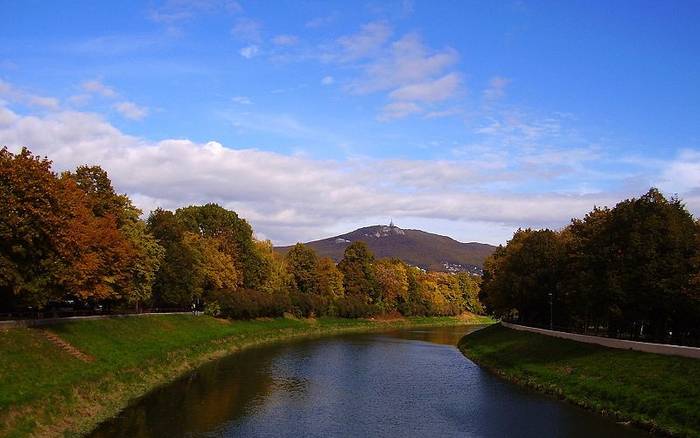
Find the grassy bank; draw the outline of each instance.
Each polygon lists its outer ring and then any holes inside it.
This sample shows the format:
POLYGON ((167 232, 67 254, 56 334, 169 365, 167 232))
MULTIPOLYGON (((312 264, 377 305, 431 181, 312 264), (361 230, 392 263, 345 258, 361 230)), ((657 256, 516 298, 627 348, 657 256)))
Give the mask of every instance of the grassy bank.
POLYGON ((667 434, 700 437, 700 360, 613 349, 509 329, 496 325, 463 337, 458 346, 466 356, 508 380, 531 387, 567 400, 584 407, 667 434))
POLYGON ((166 383, 203 363, 250 346, 296 337, 323 335, 342 332, 375 330, 403 326, 451 325, 489 322, 482 318, 414 318, 385 321, 331 319, 305 320, 279 319, 244 321, 226 321, 205 316, 161 315, 71 322, 47 328, 79 352, 62 349, 49 339, 46 333, 38 329, 18 329, 0 330, 0 436, 53 436, 62 434, 73 435, 88 432, 97 424, 125 407, 129 400, 142 395, 159 385, 166 383))

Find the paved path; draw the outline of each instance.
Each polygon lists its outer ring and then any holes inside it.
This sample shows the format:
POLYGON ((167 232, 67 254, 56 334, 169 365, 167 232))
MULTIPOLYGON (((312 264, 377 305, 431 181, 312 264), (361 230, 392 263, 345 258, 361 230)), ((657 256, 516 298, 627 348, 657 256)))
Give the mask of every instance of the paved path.
POLYGON ((510 328, 515 330, 524 331, 586 343, 592 344, 596 344, 611 348, 624 349, 666 355, 673 355, 700 359, 700 348, 694 347, 632 341, 601 337, 577 334, 529 327, 505 322, 500 323, 505 327, 510 328))
POLYGON ((36 319, 9 320, 5 321, 0 321, 0 329, 18 327, 35 327, 59 324, 73 321, 90 320, 131 317, 142 317, 154 315, 165 315, 190 314, 193 312, 164 312, 162 313, 146 313, 134 314, 112 315, 103 315, 81 316, 56 318, 36 319))

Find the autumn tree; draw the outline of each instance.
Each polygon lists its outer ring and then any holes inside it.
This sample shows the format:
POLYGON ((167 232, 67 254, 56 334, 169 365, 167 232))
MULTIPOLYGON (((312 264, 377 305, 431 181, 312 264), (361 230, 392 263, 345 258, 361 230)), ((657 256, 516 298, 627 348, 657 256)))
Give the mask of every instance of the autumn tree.
MULTIPOLYGON (((141 231, 133 227, 128 234, 121 230, 116 212, 95 208, 95 190, 83 186, 68 172, 59 177, 51 171, 51 162, 34 156, 26 149, 14 155, 5 148, 0 155, 0 183, 3 225, 0 230, 4 247, 0 255, 0 276, 2 284, 29 305, 42 307, 49 301, 71 296, 83 299, 127 299, 131 293, 146 294, 159 257, 159 252, 141 231), (130 237, 141 240, 142 246, 130 241, 130 237)), ((99 187, 106 183, 111 188, 108 178, 102 172, 99 187)), ((137 216, 131 213, 130 226, 136 227, 137 216)))
POLYGON ((483 306, 479 299, 480 285, 481 280, 478 276, 465 272, 462 272, 454 274, 454 278, 462 298, 464 309, 477 314, 482 314, 484 310, 483 306))
POLYGON ((408 298, 408 283, 407 268, 405 264, 399 260, 393 259, 385 259, 375 262, 374 267, 375 275, 379 291, 379 299, 385 311, 390 312, 395 311, 401 304, 406 302, 408 298))
POLYGON ((62 176, 62 180, 72 180, 87 197, 87 204, 95 216, 107 223, 112 223, 120 231, 114 238, 114 244, 128 246, 129 256, 124 259, 115 259, 114 272, 105 274, 106 278, 124 278, 120 284, 114 282, 115 296, 123 299, 139 308, 139 304, 150 299, 152 286, 158 269, 164 255, 164 250, 150 233, 140 217, 141 211, 135 207, 127 196, 116 192, 106 171, 99 166, 80 166, 73 172, 65 172, 62 176), (117 243, 118 238, 125 240, 117 243))
POLYGON ((292 280, 288 272, 284 257, 277 253, 274 249, 272 243, 268 240, 262 241, 255 241, 255 247, 259 258, 265 265, 265 270, 267 273, 259 289, 272 295, 280 296, 288 293, 288 286, 292 280))
POLYGON ((406 268, 407 284, 408 285, 407 292, 407 301, 399 306, 399 309, 402 314, 411 316, 428 315, 430 303, 425 288, 424 282, 425 272, 417 267, 412 266, 406 268))
POLYGON ((105 217, 111 215, 116 219, 118 226, 122 226, 126 222, 136 222, 141 212, 133 206, 129 198, 125 195, 121 194, 117 194, 106 171, 99 166, 95 165, 91 166, 84 165, 79 167, 73 172, 66 172, 64 175, 74 180, 79 188, 87 195, 89 201, 89 205, 96 217, 105 217))
POLYGON ((344 297, 343 275, 338 268, 333 260, 328 257, 322 257, 317 262, 315 275, 316 279, 317 293, 335 300, 344 297))
POLYGON ((62 190, 60 182, 51 170, 51 163, 48 159, 35 156, 25 147, 15 155, 5 147, 0 152, 0 286, 8 297, 16 297, 28 305, 41 307, 50 300, 58 298, 62 292, 57 282, 58 272, 65 267, 64 249, 70 242, 66 233, 70 215, 62 201, 62 190))

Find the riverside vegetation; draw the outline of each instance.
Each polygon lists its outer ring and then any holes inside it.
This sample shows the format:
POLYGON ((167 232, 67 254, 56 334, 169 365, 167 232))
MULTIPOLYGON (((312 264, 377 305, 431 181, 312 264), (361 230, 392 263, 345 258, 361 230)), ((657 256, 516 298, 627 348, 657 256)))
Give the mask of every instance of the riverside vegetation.
MULTIPOLYGON (((570 225, 560 230, 519 230, 485 262, 480 298, 489 313, 525 325, 557 328, 590 334, 690 345, 700 345, 700 224, 677 198, 666 199, 657 189, 651 189, 643 196, 622 201, 613 208, 596 208, 581 219, 573 219, 570 225)), ((486 329, 464 338, 459 346, 469 358, 511 381, 553 394, 596 411, 610 414, 657 431, 679 436, 700 436, 700 363, 694 359, 619 350, 507 329, 500 326, 486 329)))
POLYGON ((255 240, 251 226, 234 212, 213 204, 186 207, 171 211, 156 208, 144 222, 127 196, 116 193, 106 172, 98 166, 80 166, 73 172, 53 173, 48 159, 35 156, 26 148, 15 154, 4 148, 0 152, 0 312, 37 311, 69 301, 87 307, 100 307, 115 312, 152 307, 189 307, 195 302, 210 314, 238 318, 277 317, 289 312, 298 317, 323 316, 361 317, 385 314, 412 316, 457 315, 465 311, 479 313, 483 310, 478 299, 479 278, 467 273, 426 272, 396 259, 376 260, 365 244, 357 242, 347 247, 343 258, 337 266, 331 259, 318 257, 312 249, 297 243, 284 257, 273 251, 271 242, 255 240))
POLYGON ((695 359, 614 349, 510 329, 497 325, 475 332, 461 339, 459 346, 465 355, 480 365, 511 381, 558 397, 586 408, 633 423, 657 432, 677 436, 700 437, 700 387, 695 383, 700 381, 700 361, 695 359))
POLYGON ((517 321, 526 325, 549 326, 551 314, 554 326, 585 333, 700 346, 700 222, 691 215, 680 199, 667 199, 655 188, 642 196, 622 201, 613 208, 596 208, 582 219, 573 219, 570 225, 560 230, 518 230, 507 244, 498 248, 485 264, 480 298, 489 311, 500 317, 517 321))
MULTIPOLYGON (((114 312, 156 307, 200 305, 208 316, 151 316, 75 322, 52 326, 48 334, 36 329, 13 329, 0 333, 0 434, 13 435, 86 432, 97 422, 119 411, 129 400, 205 362, 248 346, 290 337, 408 325, 465 323, 455 315, 489 313, 535 325, 546 325, 550 308, 555 308, 555 325, 644 339, 697 342, 700 311, 700 226, 678 199, 666 200, 657 190, 619 204, 612 210, 598 209, 562 230, 519 230, 505 247, 500 247, 486 263, 483 279, 466 273, 427 272, 395 259, 376 260, 363 242, 349 244, 339 264, 298 243, 283 256, 274 251, 270 242, 255 240, 251 226, 234 212, 213 204, 152 212, 145 222, 127 196, 116 193, 106 172, 98 166, 81 166, 73 172, 53 173, 49 159, 34 156, 27 148, 17 153, 0 149, 0 312, 43 311, 66 301, 108 309, 114 312), (74 348, 58 349, 54 335, 74 348), (366 317, 379 317, 392 322, 368 321, 366 317), (243 319, 235 322, 213 316, 243 319)), ((698 381, 697 364, 688 360, 605 349, 561 340, 548 340, 495 328, 472 336, 462 347, 469 357, 511 379, 562 395, 572 401, 672 433, 694 435, 698 429, 697 389, 690 382, 698 381)))
POLYGON ((157 386, 168 382, 206 362, 251 346, 299 337, 316 336, 353 331, 366 331, 400 327, 488 323, 491 319, 484 317, 417 317, 380 320, 325 318, 300 320, 287 318, 241 321, 217 319, 209 316, 173 315, 148 315, 68 322, 47 328, 83 354, 82 359, 50 342, 43 330, 16 328, 0 331, 0 436, 86 434, 100 422, 118 413, 131 400, 148 392, 157 386))
POLYGON ((394 259, 377 260, 362 242, 349 245, 339 265, 299 243, 283 256, 275 252, 270 242, 255 240, 251 226, 234 212, 213 204, 186 207, 171 211, 157 209, 144 221, 127 196, 116 193, 106 172, 98 166, 80 166, 74 172, 53 173, 49 159, 37 157, 26 148, 15 154, 4 148, 0 152, 0 312, 31 311, 39 315, 68 302, 88 308, 103 308, 115 313, 153 308, 198 306, 207 316, 149 316, 73 322, 52 326, 48 331, 18 328, 0 332, 0 435, 52 435, 62 432, 86 432, 99 421, 121 410, 129 400, 205 362, 251 345, 299 336, 414 325, 459 324, 491 321, 474 315, 483 311, 478 298, 479 278, 467 273, 454 274, 427 272, 394 259), (379 316, 383 322, 360 319, 379 316), (234 322, 213 317, 246 319, 234 322))

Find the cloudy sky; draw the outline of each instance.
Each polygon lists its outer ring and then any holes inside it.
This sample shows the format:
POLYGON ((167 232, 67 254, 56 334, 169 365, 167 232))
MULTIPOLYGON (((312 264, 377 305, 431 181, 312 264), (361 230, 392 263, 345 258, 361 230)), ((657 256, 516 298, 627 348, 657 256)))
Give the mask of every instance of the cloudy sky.
POLYGON ((518 226, 559 227, 597 205, 608 205, 656 186, 669 195, 678 194, 696 216, 700 215, 700 15, 700 3, 693 1, 536 1, 245 1, 217 0, 120 2, 0 0, 0 143, 16 151, 21 145, 53 159, 57 171, 83 164, 100 164, 109 172, 118 191, 128 193, 143 211, 216 201, 250 220, 259 236, 283 244, 325 237, 393 218, 399 226, 446 234, 461 241, 504 242, 518 226))

